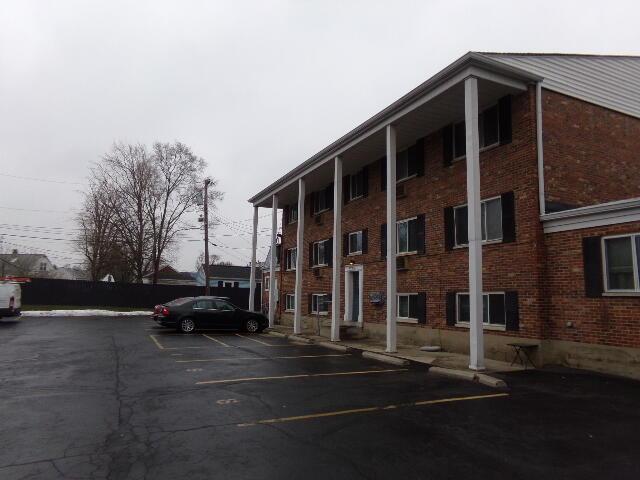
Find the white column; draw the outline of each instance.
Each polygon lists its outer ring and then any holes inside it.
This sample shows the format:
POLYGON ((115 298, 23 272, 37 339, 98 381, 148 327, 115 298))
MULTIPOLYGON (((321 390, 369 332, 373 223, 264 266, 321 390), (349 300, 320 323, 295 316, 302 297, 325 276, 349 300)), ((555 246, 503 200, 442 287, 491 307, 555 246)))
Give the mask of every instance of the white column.
POLYGON ((273 327, 275 323, 276 295, 276 246, 277 224, 278 198, 275 194, 272 197, 272 221, 270 265, 270 273, 269 277, 270 281, 269 296, 269 327, 273 327))
POLYGON ((467 192, 468 212, 469 276, 470 322, 470 368, 474 370, 484 370, 483 320, 482 247, 480 181, 478 115, 478 95, 477 78, 470 77, 465 80, 465 109, 466 143, 467 192))
POLYGON ((387 342, 386 351, 390 353, 396 352, 397 320, 397 292, 396 277, 397 273, 396 258, 396 244, 397 240, 396 235, 396 134, 395 127, 388 125, 386 129, 386 160, 387 180, 386 190, 387 196, 386 200, 387 240, 387 293, 386 297, 387 315, 387 342))
POLYGON ((250 280, 249 303, 249 311, 253 312, 255 310, 254 305, 255 307, 256 273, 256 262, 257 240, 258 214, 258 207, 254 206, 253 220, 252 243, 252 252, 251 261, 250 280))
POLYGON ((334 178, 334 211, 333 234, 333 266, 332 289, 332 312, 331 335, 331 341, 334 342, 340 341, 340 276, 342 264, 342 244, 341 221, 342 197, 342 159, 339 157, 335 157, 334 178))
POLYGON ((304 240, 304 228, 305 212, 304 208, 305 202, 305 182, 301 177, 298 182, 298 208, 297 231, 297 240, 296 244, 297 252, 296 259, 295 294, 294 329, 294 334, 298 334, 302 333, 302 324, 301 320, 302 310, 302 286, 303 274, 304 240))

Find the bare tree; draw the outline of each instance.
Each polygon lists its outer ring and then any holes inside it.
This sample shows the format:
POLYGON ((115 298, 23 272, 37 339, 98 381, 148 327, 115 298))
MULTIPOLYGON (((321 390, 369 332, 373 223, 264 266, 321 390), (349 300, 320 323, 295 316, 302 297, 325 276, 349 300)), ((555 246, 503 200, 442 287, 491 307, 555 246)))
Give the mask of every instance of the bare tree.
MULTIPOLYGON (((204 264, 204 260, 205 256, 203 251, 198 256, 195 263, 195 270, 197 271, 201 269, 204 264)), ((214 254, 210 254, 209 257, 209 265, 214 265, 219 263, 220 259, 219 255, 214 254)))
MULTIPOLYGON (((152 252, 152 258, 153 284, 157 283, 157 277, 161 261, 167 250, 176 240, 180 232, 190 229, 189 225, 182 221, 184 214, 198 205, 198 188, 202 184, 206 164, 203 159, 193 154, 189 147, 179 142, 173 144, 156 142, 153 146, 153 152, 151 159, 154 171, 154 179, 150 194, 147 198, 147 206, 146 211, 153 239, 152 252)), ((209 198, 205 199, 211 206, 222 197, 222 193, 215 189, 216 181, 211 181, 209 189, 209 198)))

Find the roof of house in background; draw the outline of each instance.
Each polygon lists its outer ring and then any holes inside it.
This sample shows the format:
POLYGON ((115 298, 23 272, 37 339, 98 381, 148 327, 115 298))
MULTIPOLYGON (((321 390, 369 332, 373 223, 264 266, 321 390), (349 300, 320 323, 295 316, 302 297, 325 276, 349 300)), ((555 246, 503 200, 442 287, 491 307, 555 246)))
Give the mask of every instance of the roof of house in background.
POLYGON ((21 254, 16 252, 8 254, 0 254, 0 271, 4 265, 5 274, 17 273, 21 274, 25 274, 39 269, 39 263, 43 258, 49 261, 47 255, 43 254, 21 254))
MULTIPOLYGON (((215 264, 213 265, 209 265, 209 278, 219 278, 233 280, 249 280, 250 278, 251 266, 222 265, 215 264)), ((259 268, 256 268, 256 277, 260 276, 261 272, 259 268)), ((204 271, 204 263, 202 266, 202 271, 204 271)))
MULTIPOLYGON (((169 265, 165 265, 159 269, 158 274, 158 280, 177 280, 194 281, 194 274, 190 272, 179 272, 169 265)), ((145 278, 150 278, 153 276, 153 272, 151 272, 147 274, 146 273, 145 278)))
POLYGON ((543 77, 542 86, 547 89, 640 118, 640 56, 591 55, 573 54, 475 52, 478 54, 509 66, 530 72, 543 77))

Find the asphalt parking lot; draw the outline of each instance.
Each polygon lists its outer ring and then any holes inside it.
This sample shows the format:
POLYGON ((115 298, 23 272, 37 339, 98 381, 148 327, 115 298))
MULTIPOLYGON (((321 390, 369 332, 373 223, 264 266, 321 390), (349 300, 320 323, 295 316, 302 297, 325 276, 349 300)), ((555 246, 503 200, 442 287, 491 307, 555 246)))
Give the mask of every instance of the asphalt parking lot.
POLYGON ((274 336, 210 332, 184 336, 155 326, 149 318, 28 318, 15 322, 0 321, 0 479, 108 478, 113 479, 257 479, 374 478, 378 479, 505 478, 640 478, 640 383, 562 369, 520 372, 504 376, 510 388, 503 391, 427 373, 425 366, 396 367, 313 345, 299 344, 274 336))

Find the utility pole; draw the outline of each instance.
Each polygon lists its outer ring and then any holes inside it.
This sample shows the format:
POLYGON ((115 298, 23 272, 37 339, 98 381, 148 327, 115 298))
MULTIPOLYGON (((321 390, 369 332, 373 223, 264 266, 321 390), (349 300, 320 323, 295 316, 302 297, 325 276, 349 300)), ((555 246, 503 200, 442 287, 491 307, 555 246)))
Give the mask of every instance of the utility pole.
POLYGON ((204 182, 204 194, 203 198, 204 218, 203 220, 204 224, 204 240, 205 244, 204 257, 205 293, 205 297, 210 295, 209 274, 209 250, 208 227, 208 187, 211 181, 208 177, 204 182))

